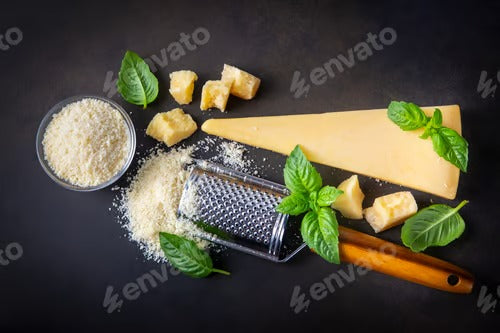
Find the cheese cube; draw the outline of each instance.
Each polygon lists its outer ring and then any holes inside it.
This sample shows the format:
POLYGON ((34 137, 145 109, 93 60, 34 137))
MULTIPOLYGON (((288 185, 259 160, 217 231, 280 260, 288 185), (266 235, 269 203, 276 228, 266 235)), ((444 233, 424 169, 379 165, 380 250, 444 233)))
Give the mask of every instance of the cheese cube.
POLYGON ((350 219, 363 219, 362 208, 362 203, 365 196, 360 187, 358 177, 357 175, 354 175, 349 178, 343 181, 337 188, 343 191, 344 193, 338 197, 331 207, 339 211, 340 211, 343 216, 350 219))
POLYGON ((201 102, 200 106, 201 110, 206 110, 214 107, 219 109, 224 112, 226 107, 230 92, 230 86, 225 82, 218 80, 208 81, 203 85, 202 92, 201 102))
POLYGON ((376 198, 372 207, 365 209, 364 212, 365 218, 372 227, 377 233, 395 226, 401 224, 402 222, 416 213, 418 209, 417 204, 411 192, 405 191, 391 194, 376 198))
POLYGON ((186 70, 183 70, 170 73, 170 87, 169 91, 177 103, 182 104, 188 104, 192 101, 192 97, 194 89, 194 82, 198 79, 197 75, 192 71, 186 70))
POLYGON ((197 129, 197 125, 190 115, 184 113, 182 109, 177 108, 170 111, 156 114, 147 127, 146 134, 154 138, 159 141, 163 141, 166 145, 170 147, 192 135, 197 129))
POLYGON ((224 65, 221 80, 227 82, 231 85, 230 93, 235 96, 239 97, 246 100, 250 100, 255 96, 258 89, 260 85, 261 80, 253 75, 235 67, 225 64, 224 65))

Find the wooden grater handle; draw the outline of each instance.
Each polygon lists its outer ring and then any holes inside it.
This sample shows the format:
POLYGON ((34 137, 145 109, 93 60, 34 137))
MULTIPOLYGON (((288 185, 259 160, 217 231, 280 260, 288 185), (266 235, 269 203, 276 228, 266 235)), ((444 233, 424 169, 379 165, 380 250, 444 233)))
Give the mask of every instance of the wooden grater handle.
POLYGON ((449 292, 466 294, 472 291, 474 280, 472 274, 454 265, 442 260, 420 253, 415 253, 408 249, 390 242, 347 228, 339 226, 340 238, 339 248, 341 261, 352 263, 364 267, 395 277, 423 285, 429 287, 449 292))

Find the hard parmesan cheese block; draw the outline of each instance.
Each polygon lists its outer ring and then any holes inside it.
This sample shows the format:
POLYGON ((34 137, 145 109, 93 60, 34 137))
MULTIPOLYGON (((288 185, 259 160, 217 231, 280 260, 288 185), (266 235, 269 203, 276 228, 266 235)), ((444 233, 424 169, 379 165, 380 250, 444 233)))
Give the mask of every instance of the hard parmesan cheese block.
POLYGON ((365 218, 367 221, 377 233, 395 226, 401 224, 402 222, 416 213, 418 209, 417 204, 411 192, 405 191, 391 194, 376 198, 372 207, 368 208, 364 210, 365 218))
POLYGON ((260 85, 261 80, 253 75, 249 73, 235 67, 225 64, 221 76, 221 80, 229 83, 231 87, 230 92, 233 95, 241 98, 246 100, 250 100, 255 96, 258 89, 260 85))
POLYGON ((219 80, 215 80, 213 81, 207 81, 204 85, 202 89, 202 93, 201 102, 200 106, 201 110, 207 110, 211 108, 217 108, 224 112, 226 107, 230 92, 230 85, 226 82, 219 80))
POLYGON ((146 134, 154 138, 159 141, 162 141, 170 147, 192 135, 197 129, 197 125, 190 115, 184 113, 182 109, 177 108, 167 112, 156 114, 147 127, 146 134))
MULTIPOLYGON (((432 141, 419 139, 424 129, 404 132, 387 117, 387 109, 376 109, 345 112, 334 112, 319 114, 256 117, 233 119, 210 119, 203 124, 202 130, 208 133, 257 147, 263 148, 288 155, 298 143, 309 160, 315 162, 343 169, 437 195, 449 199, 455 199, 459 178, 459 169, 439 156, 433 149, 432 141)), ((438 106, 442 112, 444 125, 461 133, 461 119, 458 105, 438 106)), ((422 108, 427 115, 431 116, 435 107, 422 108)))
POLYGON ((343 216, 350 219, 363 219, 362 204, 363 200, 365 196, 360 187, 358 177, 357 175, 354 175, 342 182, 337 188, 343 191, 344 193, 338 197, 331 207, 339 211, 340 211, 343 216))
POLYGON ((194 82, 198 79, 197 75, 192 71, 186 70, 183 70, 170 73, 170 87, 169 91, 177 103, 182 104, 187 104, 191 103, 194 89, 194 82))

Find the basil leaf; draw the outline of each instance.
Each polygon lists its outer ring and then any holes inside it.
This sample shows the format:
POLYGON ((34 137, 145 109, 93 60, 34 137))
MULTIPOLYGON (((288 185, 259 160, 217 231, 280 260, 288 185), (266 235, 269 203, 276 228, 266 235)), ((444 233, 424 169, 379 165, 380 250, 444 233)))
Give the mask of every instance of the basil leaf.
POLYGON ((325 186, 319 191, 318 195, 317 202, 320 207, 323 207, 330 206, 341 194, 345 193, 343 191, 336 188, 332 186, 325 186))
POLYGON ((215 272, 226 275, 231 274, 225 271, 213 268, 213 264, 209 255, 204 251, 198 248, 195 242, 173 234, 162 232, 160 232, 159 235, 161 247, 166 257, 172 266, 176 268, 185 274, 192 277, 199 278, 208 276, 210 273, 215 272))
POLYGON ((440 110, 436 108, 432 117, 425 127, 425 131, 424 132, 419 138, 426 139, 430 136, 436 133, 439 128, 442 127, 442 114, 440 110))
POLYGON ((284 171, 285 184, 292 193, 291 195, 283 199, 276 209, 279 212, 293 214, 298 214, 308 211, 301 222, 301 232, 304 242, 324 259, 332 263, 339 263, 338 234, 338 223, 334 211, 329 206, 343 192, 332 186, 326 186, 322 188, 322 180, 320 175, 307 159, 298 144, 291 153, 287 160, 284 171))
POLYGON ((327 207, 324 207, 319 210, 318 216, 319 226, 325 240, 329 249, 332 254, 330 257, 332 259, 331 263, 332 262, 339 264, 340 262, 338 244, 339 243, 338 239, 339 235, 338 228, 338 223, 335 212, 331 208, 327 207))
POLYGON ((430 121, 433 127, 437 128, 442 126, 442 111, 441 113, 440 109, 436 108, 430 121))
POLYGON ((324 207, 319 210, 318 214, 311 211, 304 216, 301 226, 301 232, 303 239, 310 248, 327 261, 333 263, 340 263, 338 244, 338 224, 334 212, 329 208, 324 207))
POLYGON ((446 127, 442 127, 437 130, 437 132, 431 136, 433 144, 433 147, 437 154, 456 166, 464 172, 467 172, 468 160, 468 143, 463 137, 454 130, 446 127))
POLYGON ((133 104, 139 105, 143 105, 143 108, 146 108, 147 104, 152 103, 157 97, 159 89, 158 86, 158 81, 154 74, 150 70, 145 61, 132 51, 127 51, 122 61, 117 83, 117 87, 118 91, 125 100, 133 104))
POLYGON ((452 208, 446 205, 440 204, 433 205, 423 209, 406 221, 402 228, 401 238, 405 246, 410 247, 413 252, 420 252, 430 246, 443 246, 448 244, 459 237, 463 232, 465 228, 464 219, 457 213, 468 201, 462 201, 456 208, 452 208))
POLYGON ((284 198, 276 208, 276 212, 277 211, 283 214, 287 214, 295 216, 301 214, 305 212, 309 209, 309 203, 308 199, 304 194, 299 192, 296 192, 284 198))
POLYGON ((433 147, 437 154, 457 167, 465 173, 467 171, 468 161, 468 142, 459 134, 455 130, 442 126, 442 112, 436 108, 432 117, 428 118, 418 106, 412 103, 400 102, 392 101, 388 108, 388 117, 401 128, 404 130, 414 130, 425 126, 425 130, 419 138, 426 139, 431 136, 433 147))
POLYGON ((318 192, 316 191, 314 191, 309 194, 309 209, 317 213, 320 207, 319 206, 317 200, 318 196, 318 192))
POLYGON ((320 175, 307 159, 298 144, 291 153, 286 162, 284 172, 284 178, 287 188, 292 192, 299 192, 304 193, 318 191, 322 185, 322 180, 320 175))
POLYGON ((428 123, 429 119, 425 114, 420 108, 420 107, 412 103, 400 102, 392 101, 388 108, 388 117, 397 125, 403 130, 407 131, 411 130, 415 130, 424 127, 428 123))

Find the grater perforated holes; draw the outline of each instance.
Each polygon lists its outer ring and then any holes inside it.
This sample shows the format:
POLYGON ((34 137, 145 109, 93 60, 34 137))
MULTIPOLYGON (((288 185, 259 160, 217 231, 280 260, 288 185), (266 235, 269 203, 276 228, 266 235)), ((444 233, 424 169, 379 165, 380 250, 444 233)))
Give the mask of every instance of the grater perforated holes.
POLYGON ((199 174, 196 180, 196 185, 198 189, 199 201, 201 204, 200 211, 200 215, 203 220, 210 225, 219 228, 228 232, 260 243, 269 244, 273 227, 278 218, 278 214, 274 210, 279 198, 269 193, 258 191, 249 186, 233 181, 209 174, 199 174))

